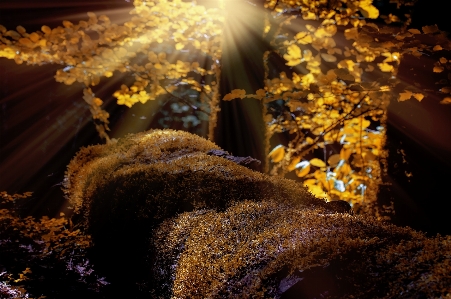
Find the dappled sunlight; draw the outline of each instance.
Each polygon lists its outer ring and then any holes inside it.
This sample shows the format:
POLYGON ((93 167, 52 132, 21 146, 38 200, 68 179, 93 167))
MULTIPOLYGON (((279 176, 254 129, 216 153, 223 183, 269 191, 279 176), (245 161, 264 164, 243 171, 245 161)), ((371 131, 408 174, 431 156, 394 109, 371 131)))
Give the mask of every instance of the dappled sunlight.
MULTIPOLYGON (((118 295, 128 298, 162 294, 179 298, 241 296, 279 297, 298 288, 307 288, 315 297, 404 296, 420 293, 427 297, 449 296, 449 256, 444 260, 440 254, 449 252, 450 237, 430 238, 409 228, 396 227, 383 221, 406 225, 395 216, 406 214, 413 228, 428 229, 432 217, 423 216, 422 205, 442 210, 440 201, 425 193, 447 187, 447 149, 451 149, 449 107, 451 100, 451 45, 447 35, 434 25, 412 28, 410 1, 393 0, 383 8, 380 1, 364 0, 198 0, 135 0, 126 7, 68 2, 60 4, 61 14, 24 21, 22 26, 0 25, 0 55, 3 75, 0 103, 0 178, 0 251, 20 260, 0 274, 0 291, 23 297, 45 293, 52 288, 46 279, 61 275, 61 287, 55 289, 55 295, 66 292, 63 286, 80 291, 80 297, 118 295), (418 165, 431 184, 423 188, 424 177, 418 180, 409 163, 418 165), (318 290, 310 283, 317 272, 324 280, 318 290), (411 139, 413 145, 405 149, 395 134, 411 139), (421 204, 411 199, 409 192, 420 192, 425 199, 421 204), (402 194, 393 200, 392 193, 402 194)), ((27 8, 56 11, 47 1, 27 8)), ((24 7, 19 3, 0 4, 0 8, 19 9, 24 7)))

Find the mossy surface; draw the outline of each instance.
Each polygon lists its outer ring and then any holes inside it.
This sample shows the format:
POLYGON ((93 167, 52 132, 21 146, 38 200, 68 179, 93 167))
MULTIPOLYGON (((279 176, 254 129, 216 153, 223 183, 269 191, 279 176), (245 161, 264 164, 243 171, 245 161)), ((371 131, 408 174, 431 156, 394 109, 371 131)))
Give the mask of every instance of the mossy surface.
POLYGON ((111 144, 93 146, 81 150, 69 165, 65 184, 66 192, 78 215, 74 221, 92 235, 97 265, 101 267, 111 281, 127 282, 135 286, 139 283, 139 296, 155 298, 283 298, 293 293, 294 297, 311 298, 329 297, 334 298, 428 298, 445 296, 451 292, 451 239, 438 237, 430 239, 415 231, 382 223, 368 217, 350 215, 341 203, 328 203, 314 197, 303 187, 290 180, 266 175, 249 169, 224 158, 207 154, 212 150, 221 150, 214 144, 190 133, 168 130, 156 130, 129 136, 111 144))
POLYGON ((178 213, 204 208, 224 209, 236 201, 249 200, 255 201, 266 200, 273 200, 301 205, 327 206, 325 202, 312 196, 305 188, 289 180, 269 176, 254 171, 221 157, 208 155, 208 150, 219 149, 216 145, 202 138, 185 132, 168 130, 157 130, 129 136, 113 144, 92 146, 81 150, 69 165, 65 185, 69 199, 77 212, 83 215, 82 222, 94 235, 98 229, 105 235, 105 229, 112 231, 122 227, 128 230, 133 227, 138 228, 152 226, 178 213))
POLYGON ((245 201, 236 204, 222 212, 207 210, 184 213, 163 223, 156 232, 154 240, 160 254, 153 270, 159 273, 159 293, 171 298, 434 298, 445 297, 451 290, 451 238, 438 237, 430 239, 410 229, 382 223, 372 218, 339 213, 330 214, 315 208, 296 209, 291 206, 272 201, 254 202, 245 201))

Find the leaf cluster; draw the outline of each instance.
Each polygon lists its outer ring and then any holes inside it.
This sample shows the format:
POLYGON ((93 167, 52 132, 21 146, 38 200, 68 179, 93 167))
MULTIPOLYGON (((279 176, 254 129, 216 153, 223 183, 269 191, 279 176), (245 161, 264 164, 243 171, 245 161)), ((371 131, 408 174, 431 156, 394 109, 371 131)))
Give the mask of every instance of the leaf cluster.
MULTIPOLYGON (((87 257, 87 250, 91 245, 91 239, 79 230, 75 230, 70 227, 70 223, 62 214, 60 218, 53 218, 43 217, 39 221, 30 216, 23 218, 13 212, 13 207, 8 209, 0 209, 0 266, 2 270, 0 274, 0 293, 3 298, 46 298, 76 298, 80 296, 94 296, 107 282, 95 273, 87 257)), ((31 192, 11 195, 1 191, 2 201, 1 205, 9 205, 13 199, 18 205, 21 199, 31 196, 31 192)))

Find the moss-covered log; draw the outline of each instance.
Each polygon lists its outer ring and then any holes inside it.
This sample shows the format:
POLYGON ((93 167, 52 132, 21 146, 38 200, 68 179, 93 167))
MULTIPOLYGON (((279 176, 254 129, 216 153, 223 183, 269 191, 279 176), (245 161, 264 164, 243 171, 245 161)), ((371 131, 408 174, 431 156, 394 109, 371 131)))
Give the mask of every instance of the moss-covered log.
POLYGON ((211 155, 212 150, 221 151, 215 144, 189 133, 169 130, 156 130, 130 136, 107 145, 99 145, 82 149, 69 165, 65 182, 66 192, 78 215, 74 221, 92 235, 98 263, 113 281, 127 281, 140 284, 140 296, 184 298, 279 298, 294 293, 298 298, 339 297, 377 298, 382 297, 426 298, 445 296, 451 292, 451 239, 438 237, 431 240, 412 230, 382 223, 371 218, 343 213, 349 209, 340 203, 328 203, 314 197, 303 187, 292 181, 255 172, 220 155, 211 155))

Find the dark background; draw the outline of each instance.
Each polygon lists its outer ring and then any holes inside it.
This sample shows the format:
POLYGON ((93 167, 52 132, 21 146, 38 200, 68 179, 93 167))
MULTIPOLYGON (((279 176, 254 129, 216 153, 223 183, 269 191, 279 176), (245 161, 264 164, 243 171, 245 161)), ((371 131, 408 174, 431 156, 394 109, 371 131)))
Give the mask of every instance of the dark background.
MULTIPOLYGON (((0 59, 0 191, 6 191, 11 194, 29 191, 35 192, 24 208, 31 214, 55 216, 61 211, 68 212, 60 189, 66 165, 81 146, 102 143, 95 130, 89 111, 82 98, 82 86, 76 84, 69 86, 55 82, 53 77, 59 66, 51 65, 36 66, 16 65, 13 60, 0 59)), ((442 97, 432 93, 420 103, 413 100, 401 103, 394 102, 389 106, 387 131, 388 171, 380 195, 395 203, 395 223, 409 226, 433 234, 438 233, 451 234, 448 207, 451 178, 451 106, 438 104, 442 97)), ((128 11, 133 7, 130 2, 116 0, 82 1, 33 1, 29 0, 15 1, 1 0, 0 5, 0 23, 10 30, 21 24, 30 32, 37 30, 43 25, 54 27, 60 25, 63 20, 76 21, 87 18, 86 11, 93 11, 98 14, 107 14, 113 21, 122 22, 128 18, 128 11)), ((158 127, 157 121, 147 115, 160 108, 155 101, 145 105, 137 104, 131 109, 116 105, 110 94, 116 89, 110 87, 97 90, 96 94, 105 101, 107 110, 111 113, 111 127, 113 137, 120 137, 126 130, 118 128, 125 116, 136 121, 127 131, 138 131, 158 127)), ((421 82, 423 88, 437 89, 435 76, 431 71, 433 57, 424 57, 420 60, 405 56, 398 75, 399 79, 406 83, 421 82)), ((414 25, 418 28, 424 25, 437 24, 443 29, 449 31, 446 12, 439 1, 420 1, 414 13, 414 25)), ((233 138, 225 148, 233 153, 233 148, 239 148, 240 144, 250 142, 248 136, 241 136, 238 140, 233 138)), ((245 122, 243 114, 237 114, 234 123, 245 122)), ((235 136, 236 132, 230 131, 227 136, 235 136)), ((235 114, 231 108, 227 118, 235 114)))

